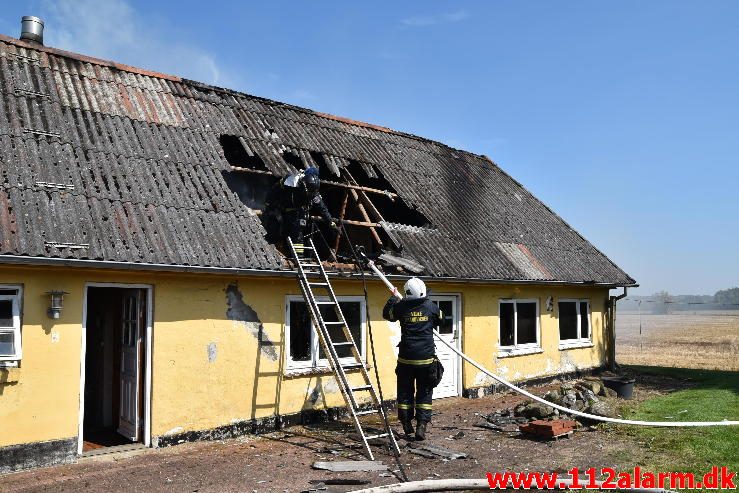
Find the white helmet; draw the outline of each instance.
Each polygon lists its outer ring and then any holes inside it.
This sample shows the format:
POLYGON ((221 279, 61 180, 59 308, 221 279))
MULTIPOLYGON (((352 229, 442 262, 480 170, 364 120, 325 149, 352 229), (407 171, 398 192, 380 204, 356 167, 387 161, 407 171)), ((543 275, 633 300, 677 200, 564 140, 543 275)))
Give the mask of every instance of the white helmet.
POLYGON ((414 277, 407 281, 404 286, 404 289, 407 299, 417 299, 422 298, 426 296, 426 287, 424 282, 418 278, 414 277))

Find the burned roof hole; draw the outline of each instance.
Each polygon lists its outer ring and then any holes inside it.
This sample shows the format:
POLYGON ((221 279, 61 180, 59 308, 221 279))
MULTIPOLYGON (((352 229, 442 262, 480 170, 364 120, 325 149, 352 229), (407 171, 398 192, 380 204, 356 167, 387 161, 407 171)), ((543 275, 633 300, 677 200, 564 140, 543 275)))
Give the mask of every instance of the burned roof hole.
POLYGON ((219 140, 223 150, 224 156, 229 164, 236 167, 253 169, 257 170, 268 171, 266 165, 262 159, 248 147, 243 138, 233 135, 220 135, 219 140))
POLYGON ((303 161, 298 155, 290 151, 286 151, 282 153, 283 159, 296 170, 300 170, 304 169, 303 161))
POLYGON ((226 184, 231 191, 236 194, 238 198, 243 204, 252 209, 263 210, 267 196, 272 187, 277 183, 278 178, 272 175, 247 173, 236 171, 221 171, 222 175, 226 184))
POLYGON ((351 183, 353 179, 359 186, 388 192, 388 194, 371 193, 367 196, 385 221, 420 227, 431 227, 431 221, 420 211, 403 200, 391 183, 385 178, 383 174, 375 165, 368 163, 361 163, 355 160, 351 160, 344 170, 347 180, 351 183))

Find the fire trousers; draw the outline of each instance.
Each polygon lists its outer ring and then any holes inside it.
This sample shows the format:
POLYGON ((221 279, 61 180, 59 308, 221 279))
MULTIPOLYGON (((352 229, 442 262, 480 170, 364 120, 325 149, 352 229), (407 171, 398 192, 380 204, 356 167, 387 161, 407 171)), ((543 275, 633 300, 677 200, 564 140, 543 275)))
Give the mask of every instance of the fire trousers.
POLYGON ((414 415, 417 422, 431 422, 432 404, 433 386, 431 375, 433 359, 427 360, 406 360, 399 357, 396 369, 397 381, 398 416, 401 422, 413 420, 414 415))

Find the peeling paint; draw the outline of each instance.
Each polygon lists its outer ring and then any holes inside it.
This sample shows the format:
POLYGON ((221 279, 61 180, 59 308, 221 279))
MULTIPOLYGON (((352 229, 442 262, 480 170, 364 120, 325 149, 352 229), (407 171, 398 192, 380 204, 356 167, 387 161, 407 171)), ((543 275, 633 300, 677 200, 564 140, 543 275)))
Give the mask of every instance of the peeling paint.
POLYGON ((163 436, 173 435, 174 434, 182 432, 184 429, 183 427, 179 426, 178 426, 164 433, 163 436))
POLYGON ((58 343, 60 339, 60 335, 58 331, 52 331, 51 334, 51 342, 54 343, 58 343))
POLYGON ((399 322, 387 322, 388 331, 390 334, 390 341, 396 357, 397 357, 398 353, 398 347, 397 347, 400 342, 401 338, 401 330, 399 322))
POLYGON ((497 382, 493 378, 482 372, 478 372, 474 380, 473 387, 492 385, 497 382))
POLYGON ((322 380, 322 388, 325 393, 335 393, 340 391, 337 381, 334 377, 328 377, 322 380))
POLYGON ((215 342, 212 342, 208 344, 207 351, 208 359, 209 363, 214 363, 217 357, 217 346, 215 342))
POLYGON ((269 339, 265 333, 263 325, 258 316, 257 312, 244 302, 242 294, 236 284, 230 284, 226 289, 226 298, 228 308, 226 312, 227 318, 245 327, 258 341, 261 352, 268 358, 273 361, 277 361, 278 356, 273 343, 269 339))

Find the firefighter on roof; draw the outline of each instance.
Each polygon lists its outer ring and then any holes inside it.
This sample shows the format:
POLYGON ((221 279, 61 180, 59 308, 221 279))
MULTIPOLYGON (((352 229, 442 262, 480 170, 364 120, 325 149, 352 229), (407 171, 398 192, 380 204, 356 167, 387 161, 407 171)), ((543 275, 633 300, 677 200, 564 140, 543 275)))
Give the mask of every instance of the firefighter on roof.
POLYGON ((331 225, 333 229, 338 229, 338 220, 332 217, 319 192, 320 188, 319 170, 311 166, 304 171, 288 175, 273 187, 265 204, 267 209, 273 214, 279 213, 280 219, 280 238, 290 237, 298 253, 303 253, 303 240, 311 212, 317 212, 325 222, 331 225))
POLYGON ((412 278, 405 284, 404 289, 406 297, 402 300, 396 296, 390 297, 383 310, 383 317, 391 322, 400 321, 401 329, 401 340, 398 346, 399 352, 396 370, 397 380, 398 416, 406 434, 413 434, 412 420, 415 415, 417 426, 414 434, 417 440, 425 440, 427 424, 431 421, 433 388, 438 383, 433 330, 440 326, 440 309, 427 296, 425 284, 419 278, 412 278))

